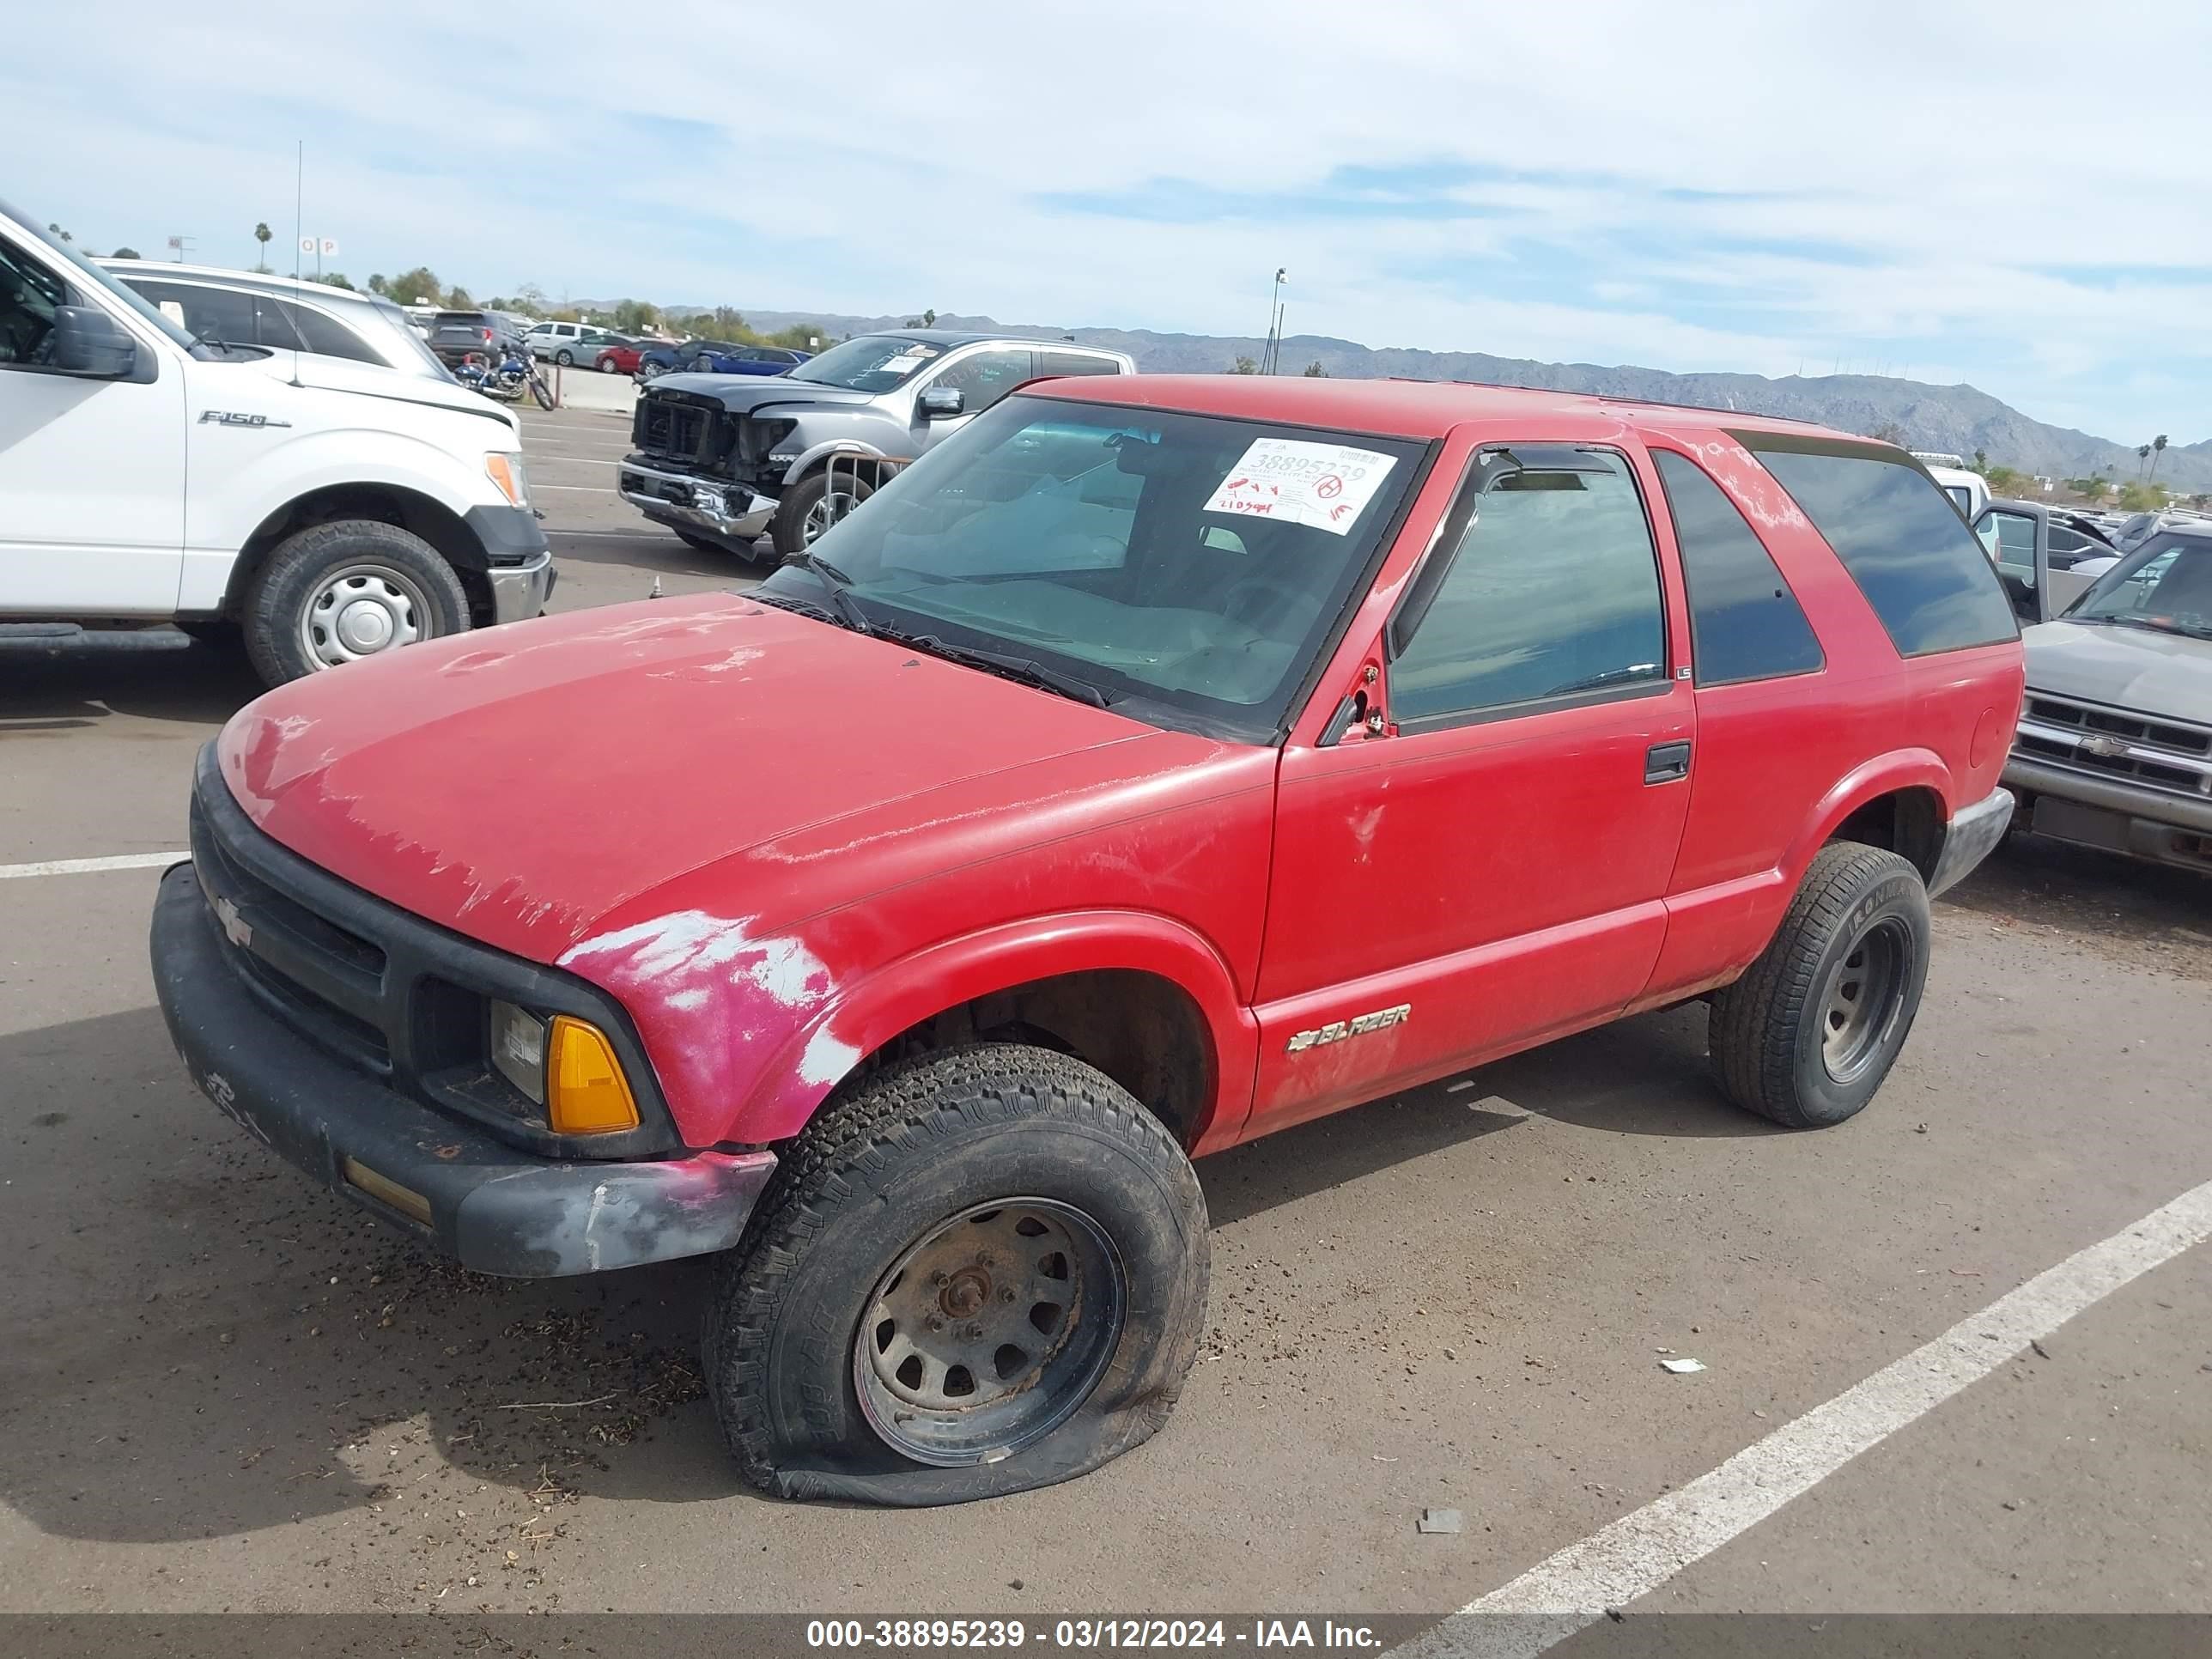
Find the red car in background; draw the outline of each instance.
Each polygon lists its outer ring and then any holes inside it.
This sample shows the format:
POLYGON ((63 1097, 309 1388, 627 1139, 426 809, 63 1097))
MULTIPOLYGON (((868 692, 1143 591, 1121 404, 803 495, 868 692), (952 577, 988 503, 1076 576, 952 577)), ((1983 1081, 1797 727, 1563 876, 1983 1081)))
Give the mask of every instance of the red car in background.
POLYGON ((600 372, 635 376, 637 371, 641 355, 647 343, 625 341, 603 348, 595 362, 595 366, 600 372))

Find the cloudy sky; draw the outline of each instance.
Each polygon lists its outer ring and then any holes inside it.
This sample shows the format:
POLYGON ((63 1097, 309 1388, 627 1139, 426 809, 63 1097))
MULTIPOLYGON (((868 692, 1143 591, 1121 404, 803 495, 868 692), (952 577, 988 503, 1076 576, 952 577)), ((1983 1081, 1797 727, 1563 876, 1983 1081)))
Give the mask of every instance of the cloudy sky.
POLYGON ((1275 267, 1291 269, 1289 329, 1389 345, 1774 374, 1849 370, 1972 383, 2039 417, 2127 441, 2212 438, 2212 5, 1793 0, 1573 5, 1121 0, 1109 6, 968 0, 768 7, 736 0, 640 9, 542 0, 526 6, 80 0, 15 17, 0 64, 0 192, 100 252, 189 234, 199 259, 250 264, 257 219, 292 241, 295 138, 307 140, 307 229, 337 238, 354 279, 423 263, 483 295, 534 282, 550 294, 865 313, 933 307, 1016 321, 1259 334, 1275 267))

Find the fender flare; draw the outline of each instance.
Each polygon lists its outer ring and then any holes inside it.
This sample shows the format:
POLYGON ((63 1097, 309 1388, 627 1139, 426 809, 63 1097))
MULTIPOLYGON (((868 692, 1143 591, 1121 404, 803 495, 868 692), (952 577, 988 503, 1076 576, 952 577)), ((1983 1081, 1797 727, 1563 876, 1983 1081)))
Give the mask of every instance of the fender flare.
POLYGON ((1916 787, 1933 791, 1940 799, 1946 827, 1957 805, 1955 782, 1942 758, 1929 749, 1916 747, 1890 751, 1868 760, 1839 780, 1819 802, 1796 840, 1790 847, 1780 866, 1787 878, 1785 890, 1793 891, 1814 858, 1851 812, 1879 796, 1916 787))
POLYGON ((1004 924, 934 944, 842 988, 781 1044, 732 1120, 731 1137, 757 1145, 793 1136, 861 1060, 901 1033, 945 1010, 987 994, 1060 975, 1105 969, 1147 972, 1174 985, 1188 996, 1199 1012, 1211 1062, 1212 1089, 1189 1137, 1194 1152, 1229 1143, 1249 1111, 1259 1041, 1258 1022, 1239 995, 1232 974, 1215 948, 1193 929, 1158 914, 1127 910, 1060 913, 1004 924))
POLYGON ((794 484, 832 454, 848 454, 858 457, 878 459, 888 459, 888 453, 859 440, 838 439, 822 441, 809 447, 784 472, 782 482, 786 488, 794 484))

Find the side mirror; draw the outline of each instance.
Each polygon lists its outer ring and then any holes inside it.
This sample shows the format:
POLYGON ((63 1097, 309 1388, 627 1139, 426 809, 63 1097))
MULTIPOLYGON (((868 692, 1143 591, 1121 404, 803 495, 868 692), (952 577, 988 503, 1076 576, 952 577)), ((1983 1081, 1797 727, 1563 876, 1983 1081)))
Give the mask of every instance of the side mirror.
POLYGON ((64 373, 94 379, 120 380, 127 377, 135 370, 137 349, 134 341, 102 310, 91 307, 63 306, 55 308, 51 356, 52 365, 64 373))
POLYGON ((964 411, 964 398, 963 392, 957 387, 934 386, 925 389, 921 397, 921 410, 925 418, 932 419, 958 416, 964 411))

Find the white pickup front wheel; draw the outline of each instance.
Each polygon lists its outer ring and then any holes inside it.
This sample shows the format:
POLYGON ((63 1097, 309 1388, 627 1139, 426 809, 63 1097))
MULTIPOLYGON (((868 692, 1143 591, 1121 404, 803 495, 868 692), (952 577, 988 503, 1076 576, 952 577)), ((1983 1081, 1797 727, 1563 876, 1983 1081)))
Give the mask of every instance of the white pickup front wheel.
POLYGON ((427 543, 398 526, 372 520, 342 520, 310 526, 281 543, 252 580, 240 616, 250 658, 264 679, 272 684, 467 629, 471 622, 466 596, 453 568, 427 543))

